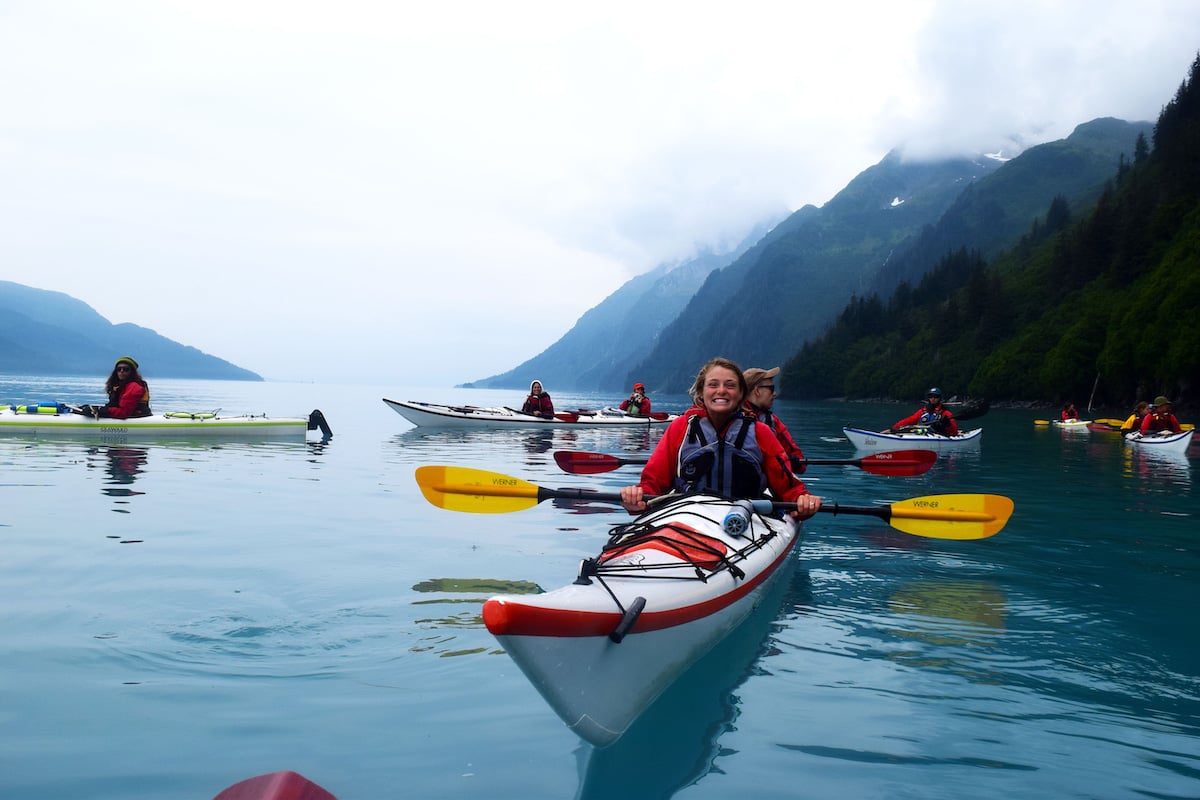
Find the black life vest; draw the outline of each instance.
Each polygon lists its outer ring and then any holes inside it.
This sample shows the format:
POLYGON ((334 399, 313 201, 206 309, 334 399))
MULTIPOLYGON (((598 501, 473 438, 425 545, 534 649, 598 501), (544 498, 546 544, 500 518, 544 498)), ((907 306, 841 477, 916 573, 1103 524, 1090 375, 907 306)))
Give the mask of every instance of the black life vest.
POLYGON ((708 417, 696 414, 689 419, 687 432, 679 450, 675 482, 675 488, 680 491, 707 491, 731 498, 754 498, 762 496, 768 485, 763 465, 763 456, 756 439, 756 421, 752 415, 740 413, 725 426, 724 432, 719 434, 708 417))

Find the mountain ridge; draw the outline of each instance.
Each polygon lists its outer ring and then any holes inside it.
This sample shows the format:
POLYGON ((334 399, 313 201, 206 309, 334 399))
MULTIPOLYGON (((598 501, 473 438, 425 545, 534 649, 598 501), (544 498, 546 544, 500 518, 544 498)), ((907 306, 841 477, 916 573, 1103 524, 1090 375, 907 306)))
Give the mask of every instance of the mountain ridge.
POLYGON ((4 323, 0 328, 0 373, 35 375, 93 375, 99 372, 107 373, 116 358, 126 354, 137 358, 149 377, 262 381, 258 374, 132 323, 112 323, 83 301, 61 292, 39 289, 10 281, 0 281, 0 317, 4 323))

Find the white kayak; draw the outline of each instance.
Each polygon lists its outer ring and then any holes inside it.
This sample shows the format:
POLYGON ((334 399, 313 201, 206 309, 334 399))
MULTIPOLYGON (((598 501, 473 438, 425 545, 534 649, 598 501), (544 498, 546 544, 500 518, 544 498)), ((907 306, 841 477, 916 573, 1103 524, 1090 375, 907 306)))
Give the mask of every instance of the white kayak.
POLYGON ((1065 431, 1086 431, 1090 430, 1089 426, 1093 424, 1092 420, 1069 419, 1071 420, 1051 420, 1051 425, 1065 431))
POLYGON ((918 429, 909 432, 895 433, 884 433, 844 426, 843 433, 858 451, 878 451, 902 449, 922 449, 938 451, 951 450, 978 444, 982 433, 982 428, 964 431, 954 436, 944 436, 930 432, 926 429, 918 429))
POLYGON ((1177 454, 1183 454, 1187 451, 1195 430, 1185 430, 1180 433, 1162 432, 1158 433, 1144 434, 1137 432, 1126 434, 1124 438, 1125 442, 1141 450, 1177 454))
POLYGON ((268 417, 264 414, 222 415, 219 409, 200 412, 175 411, 128 419, 99 418, 72 412, 69 406, 43 403, 24 406, 0 406, 0 436, 86 438, 108 443, 122 443, 132 440, 181 440, 197 438, 305 438, 307 430, 320 430, 325 437, 332 434, 321 411, 315 409, 307 418, 268 417))
POLYGON ((726 532, 725 518, 738 504, 707 495, 692 495, 659 505, 628 524, 617 527, 600 555, 584 561, 574 583, 542 594, 495 596, 483 608, 484 623, 568 727, 593 745, 604 746, 616 741, 647 707, 689 667, 739 625, 752 612, 772 582, 782 573, 799 538, 799 528, 789 516, 736 515, 726 532))
POLYGON ((649 417, 629 415, 618 409, 606 408, 596 411, 581 410, 556 412, 554 418, 537 417, 506 407, 453 406, 415 401, 396 401, 383 398, 385 404, 414 425, 450 427, 529 427, 548 426, 567 427, 590 426, 640 426, 665 425, 677 416, 656 411, 649 417))

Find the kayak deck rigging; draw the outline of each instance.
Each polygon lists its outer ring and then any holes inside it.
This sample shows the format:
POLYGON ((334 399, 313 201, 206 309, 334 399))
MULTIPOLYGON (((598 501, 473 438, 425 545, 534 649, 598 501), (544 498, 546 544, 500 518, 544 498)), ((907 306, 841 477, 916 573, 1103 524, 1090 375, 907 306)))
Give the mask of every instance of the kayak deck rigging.
MULTIPOLYGON (((761 535, 754 535, 753 515, 745 533, 746 545, 733 549, 723 541, 678 520, 678 509, 667 509, 659 516, 652 512, 631 522, 614 526, 599 555, 581 562, 575 585, 600 584, 622 617, 608 638, 619 643, 633 626, 646 602, 644 597, 636 596, 627 608, 606 578, 657 580, 692 580, 708 583, 713 576, 726 571, 736 582, 746 579, 746 573, 738 565, 778 535, 766 525, 761 535), (667 562, 646 558, 646 550, 659 551, 677 560, 667 562)), ((695 514, 698 520, 709 521, 706 516, 695 514)))
MULTIPOLYGON (((614 526, 608 542, 597 557, 584 560, 577 583, 589 577, 616 576, 634 578, 696 579, 707 582, 712 574, 727 570, 737 580, 746 576, 736 565, 775 536, 775 532, 769 529, 760 536, 746 536, 747 544, 741 548, 731 548, 724 542, 678 520, 681 514, 673 509, 662 516, 674 518, 664 525, 656 515, 645 515, 632 522, 614 526), (648 548, 658 550, 678 558, 680 563, 647 563, 635 554, 648 548), (692 575, 684 574, 680 567, 691 567, 692 575), (652 574, 660 571, 671 573, 666 575, 652 574)), ((706 520, 702 515, 696 514, 697 519, 706 520)))

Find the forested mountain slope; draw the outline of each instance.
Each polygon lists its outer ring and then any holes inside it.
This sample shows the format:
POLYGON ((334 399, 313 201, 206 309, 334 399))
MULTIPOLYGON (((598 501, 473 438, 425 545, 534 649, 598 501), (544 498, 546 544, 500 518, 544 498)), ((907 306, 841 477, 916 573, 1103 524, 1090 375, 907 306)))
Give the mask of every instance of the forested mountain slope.
POLYGON ((699 365, 714 355, 725 355, 749 366, 780 364, 806 340, 819 334, 852 295, 863 292, 893 252, 941 216, 968 184, 995 170, 1001 163, 988 159, 954 159, 929 163, 909 163, 894 152, 858 176, 821 209, 805 208, 788 220, 784 231, 726 268, 712 274, 680 314, 661 334, 651 354, 631 368, 626 383, 639 374, 648 384, 669 386, 678 392, 689 385, 699 365))
POLYGON ((1200 332, 1195 323, 1200 297, 1200 65, 1200 58, 1153 128, 1153 147, 1141 137, 1130 160, 1121 162, 1092 207, 1073 213, 1064 198, 1056 198, 1015 246, 991 259, 965 247, 944 257, 936 269, 914 286, 905 282, 884 301, 877 294, 855 299, 843 309, 836 325, 786 363, 783 374, 790 396, 915 398, 933 383, 947 391, 1004 400, 1072 401, 1121 408, 1162 393, 1185 403, 1194 396, 1200 375, 1200 332))

